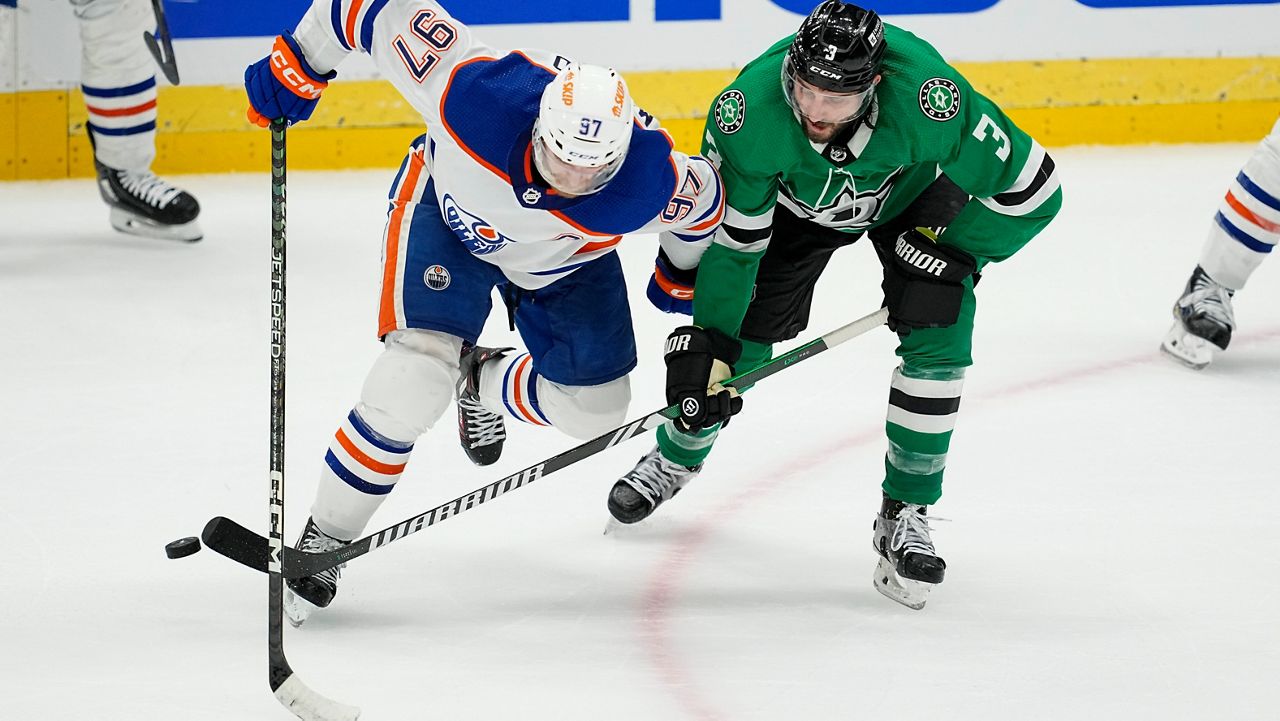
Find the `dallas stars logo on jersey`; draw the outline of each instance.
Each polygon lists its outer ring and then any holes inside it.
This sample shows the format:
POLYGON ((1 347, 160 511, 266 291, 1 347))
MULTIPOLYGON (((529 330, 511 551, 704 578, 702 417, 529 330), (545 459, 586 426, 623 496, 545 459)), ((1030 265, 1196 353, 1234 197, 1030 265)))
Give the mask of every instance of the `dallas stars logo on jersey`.
POLYGON ((717 99, 713 111, 714 118, 718 128, 725 134, 732 134, 738 131, 743 125, 745 118, 745 95, 736 89, 725 92, 717 99))
POLYGON ((800 192, 785 182, 780 185, 779 202, 801 217, 806 218, 826 227, 856 230, 868 227, 878 219, 884 203, 892 192, 896 181, 904 170, 900 167, 889 174, 878 188, 858 193, 854 178, 847 170, 832 168, 829 172, 828 180, 815 201, 810 203, 797 198, 800 192))
POLYGON ((922 84, 919 94, 919 101, 921 109, 928 117, 936 121, 946 121, 956 116, 960 110, 961 100, 959 88, 954 82, 946 78, 936 77, 928 79, 922 84))

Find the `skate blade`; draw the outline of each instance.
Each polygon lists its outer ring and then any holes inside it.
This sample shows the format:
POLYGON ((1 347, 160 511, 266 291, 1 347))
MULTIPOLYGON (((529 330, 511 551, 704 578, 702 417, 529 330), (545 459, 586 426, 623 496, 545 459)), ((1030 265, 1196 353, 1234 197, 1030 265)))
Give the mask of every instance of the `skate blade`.
POLYGON ((283 599, 283 608, 285 617, 293 628, 299 628, 306 622, 317 607, 295 594, 291 590, 285 589, 283 599))
POLYGON ((1161 350, 1166 356, 1187 367, 1196 370, 1201 370, 1210 364, 1213 359, 1213 352, 1214 346, 1206 341, 1186 331, 1179 322, 1176 322, 1160 345, 1161 350))
POLYGON ((901 578, 887 559, 882 557, 877 564, 873 578, 873 583, 877 591, 894 601, 914 610, 922 610, 926 604, 927 597, 935 585, 901 578))
POLYGON ((678 525, 673 516, 663 516, 655 513, 633 523, 624 523, 610 516, 604 528, 603 535, 620 539, 637 538, 661 538, 672 531, 678 525))
POLYGON ((626 537, 637 534, 645 524, 644 520, 629 524, 620 521, 610 516, 606 523, 603 532, 604 536, 626 537))
POLYGON ((141 237, 188 242, 197 242, 204 237, 201 229, 196 221, 177 225, 161 225, 119 208, 112 208, 110 212, 110 222, 113 228, 120 232, 141 237))

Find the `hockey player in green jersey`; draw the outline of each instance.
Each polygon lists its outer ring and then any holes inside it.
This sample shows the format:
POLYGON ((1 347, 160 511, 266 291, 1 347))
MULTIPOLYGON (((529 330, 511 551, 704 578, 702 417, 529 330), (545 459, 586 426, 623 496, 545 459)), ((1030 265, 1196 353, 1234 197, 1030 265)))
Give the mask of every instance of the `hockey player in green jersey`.
POLYGON ((880 592, 915 609, 923 606, 928 591, 944 578, 945 564, 932 543, 925 509, 940 498, 944 467, 970 355, 975 312, 974 285, 984 265, 1010 257, 1049 223, 1061 206, 1060 183, 1050 156, 924 41, 855 5, 829 0, 812 11, 795 35, 781 40, 749 64, 712 105, 701 152, 720 168, 727 195, 726 216, 697 272, 691 325, 676 329, 666 341, 667 400, 681 406, 682 416, 659 429, 657 446, 613 486, 607 503, 614 518, 626 524, 644 519, 700 472, 721 424, 742 408, 742 400, 719 385, 736 369, 747 370, 770 358, 774 344, 794 338, 806 327, 815 284, 834 250, 868 236, 883 267, 883 289, 891 328, 901 336, 889 396, 883 503, 874 524, 873 545, 880 558, 874 578, 880 592))

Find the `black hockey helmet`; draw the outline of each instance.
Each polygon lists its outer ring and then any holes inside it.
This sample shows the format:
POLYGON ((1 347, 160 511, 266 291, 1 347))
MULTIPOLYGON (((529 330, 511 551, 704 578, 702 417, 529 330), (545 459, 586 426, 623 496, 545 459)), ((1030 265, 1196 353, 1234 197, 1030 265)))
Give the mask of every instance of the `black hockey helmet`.
POLYGON ((785 73, 810 85, 835 93, 856 93, 867 89, 880 72, 886 45, 882 20, 874 11, 836 0, 826 0, 814 9, 802 23, 786 55, 784 66, 785 73))

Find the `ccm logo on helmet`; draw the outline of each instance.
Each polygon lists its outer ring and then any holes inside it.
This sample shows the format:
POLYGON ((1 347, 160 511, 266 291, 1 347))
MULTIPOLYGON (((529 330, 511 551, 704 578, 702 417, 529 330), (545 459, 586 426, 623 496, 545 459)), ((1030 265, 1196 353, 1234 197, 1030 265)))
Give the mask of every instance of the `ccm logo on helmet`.
POLYGON ((833 79, 839 79, 843 76, 839 73, 834 72, 816 65, 809 65, 809 72, 833 79))

